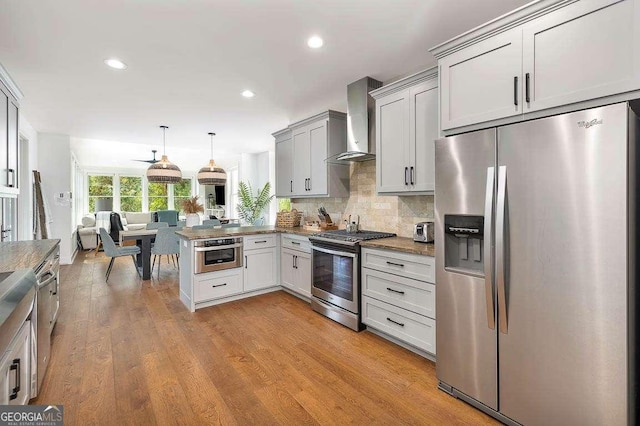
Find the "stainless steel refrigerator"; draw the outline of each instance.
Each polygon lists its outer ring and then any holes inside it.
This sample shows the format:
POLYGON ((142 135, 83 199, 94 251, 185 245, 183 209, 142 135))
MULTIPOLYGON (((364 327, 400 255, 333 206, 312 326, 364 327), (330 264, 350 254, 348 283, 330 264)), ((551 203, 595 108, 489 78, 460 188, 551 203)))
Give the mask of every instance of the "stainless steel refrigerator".
POLYGON ((637 255, 639 239, 637 194, 640 190, 640 144, 636 103, 622 103, 449 137, 436 141, 436 248, 437 372, 440 388, 507 423, 534 425, 622 425, 638 423, 638 334, 636 306, 639 300, 637 255))

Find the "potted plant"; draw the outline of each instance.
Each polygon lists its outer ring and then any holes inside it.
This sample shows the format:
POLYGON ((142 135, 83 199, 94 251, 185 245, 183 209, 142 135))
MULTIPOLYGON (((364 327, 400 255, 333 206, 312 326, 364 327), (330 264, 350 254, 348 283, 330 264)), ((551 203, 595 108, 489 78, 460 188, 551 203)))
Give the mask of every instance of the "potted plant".
POLYGON ((186 199, 181 202, 181 206, 186 215, 186 227, 191 227, 200 224, 200 217, 198 213, 204 213, 204 208, 202 204, 198 203, 198 196, 191 197, 193 198, 186 199))
POLYGON ((260 225, 263 221, 262 213, 266 208, 275 196, 276 195, 269 195, 270 191, 270 184, 268 181, 255 197, 250 183, 245 183, 241 181, 239 184, 239 202, 237 206, 237 210, 240 218, 247 224, 252 225, 260 225))

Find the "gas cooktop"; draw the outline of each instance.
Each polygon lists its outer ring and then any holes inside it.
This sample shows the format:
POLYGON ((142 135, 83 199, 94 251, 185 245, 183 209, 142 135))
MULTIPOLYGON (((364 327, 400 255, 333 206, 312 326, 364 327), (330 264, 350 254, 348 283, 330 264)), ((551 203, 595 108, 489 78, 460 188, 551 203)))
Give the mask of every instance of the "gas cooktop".
POLYGON ((362 241, 393 237, 397 235, 395 233, 391 233, 372 231, 362 230, 355 233, 349 233, 345 230, 336 230, 334 231, 327 231, 315 234, 309 238, 312 240, 318 240, 325 241, 330 240, 337 243, 346 243, 351 245, 356 244, 362 241))

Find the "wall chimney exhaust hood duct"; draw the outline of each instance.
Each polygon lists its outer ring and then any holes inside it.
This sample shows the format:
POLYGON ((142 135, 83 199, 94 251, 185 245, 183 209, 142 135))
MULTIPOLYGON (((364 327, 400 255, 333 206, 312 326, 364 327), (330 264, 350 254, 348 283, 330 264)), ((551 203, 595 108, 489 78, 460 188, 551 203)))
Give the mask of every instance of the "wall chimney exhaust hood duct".
POLYGON ((365 77, 348 85, 347 90, 348 109, 347 112, 347 151, 336 156, 337 162, 347 162, 366 161, 375 159, 375 102, 369 92, 378 88, 382 87, 383 83, 369 77, 365 77))

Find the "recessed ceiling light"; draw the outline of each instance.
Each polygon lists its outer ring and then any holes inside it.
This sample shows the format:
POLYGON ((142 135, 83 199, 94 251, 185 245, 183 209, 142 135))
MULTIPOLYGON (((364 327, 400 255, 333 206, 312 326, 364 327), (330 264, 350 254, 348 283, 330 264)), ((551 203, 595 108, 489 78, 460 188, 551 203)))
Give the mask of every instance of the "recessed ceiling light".
POLYGON ((255 93, 250 90, 246 90, 242 92, 242 96, 246 98, 251 98, 255 96, 255 93))
POLYGON ((317 36, 311 36, 307 41, 307 43, 310 48, 317 49, 323 46, 323 40, 321 37, 317 36))
POLYGON ((118 59, 115 58, 105 59, 104 63, 108 66, 115 69, 122 70, 126 69, 127 65, 118 59))

